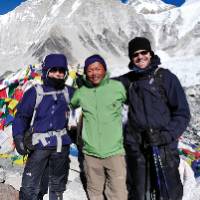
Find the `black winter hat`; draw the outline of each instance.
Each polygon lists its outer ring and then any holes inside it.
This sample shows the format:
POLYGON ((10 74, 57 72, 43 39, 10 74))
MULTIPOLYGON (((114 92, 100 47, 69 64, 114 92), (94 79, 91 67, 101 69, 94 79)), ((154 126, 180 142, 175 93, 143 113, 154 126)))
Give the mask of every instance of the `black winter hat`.
POLYGON ((135 52, 139 50, 146 50, 150 52, 152 56, 153 54, 153 50, 152 52, 150 41, 147 39, 143 37, 136 37, 130 41, 128 45, 129 57, 131 61, 132 57, 132 56, 134 53, 135 52))
POLYGON ((100 55, 96 54, 94 55, 93 55, 89 57, 85 60, 84 71, 85 73, 86 71, 88 66, 93 63, 98 62, 102 64, 106 72, 107 68, 105 61, 100 55))

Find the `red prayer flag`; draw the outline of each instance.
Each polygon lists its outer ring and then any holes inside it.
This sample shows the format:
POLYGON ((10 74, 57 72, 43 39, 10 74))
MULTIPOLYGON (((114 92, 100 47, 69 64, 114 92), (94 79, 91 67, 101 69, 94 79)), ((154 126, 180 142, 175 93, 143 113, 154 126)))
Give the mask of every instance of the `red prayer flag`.
POLYGON ((7 97, 6 89, 2 89, 4 90, 0 90, 0 99, 8 98, 7 97))
POLYGON ((13 96, 13 98, 19 101, 20 101, 23 96, 23 91, 22 90, 17 88, 14 93, 13 96))

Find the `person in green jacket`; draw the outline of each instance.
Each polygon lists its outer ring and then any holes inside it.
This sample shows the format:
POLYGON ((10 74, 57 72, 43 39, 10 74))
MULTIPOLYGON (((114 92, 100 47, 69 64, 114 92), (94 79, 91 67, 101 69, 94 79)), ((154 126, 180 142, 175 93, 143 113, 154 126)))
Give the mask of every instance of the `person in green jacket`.
POLYGON ((109 200, 127 200, 126 173, 125 153, 123 144, 122 121, 122 106, 126 99, 126 92, 124 86, 118 81, 109 79, 106 63, 102 57, 98 55, 89 56, 85 61, 84 71, 85 77, 83 86, 76 90, 71 100, 71 105, 73 108, 82 107, 83 119, 82 138, 83 142, 84 164, 84 169, 86 176, 87 184, 87 193, 90 200, 103 200, 104 196, 109 200))

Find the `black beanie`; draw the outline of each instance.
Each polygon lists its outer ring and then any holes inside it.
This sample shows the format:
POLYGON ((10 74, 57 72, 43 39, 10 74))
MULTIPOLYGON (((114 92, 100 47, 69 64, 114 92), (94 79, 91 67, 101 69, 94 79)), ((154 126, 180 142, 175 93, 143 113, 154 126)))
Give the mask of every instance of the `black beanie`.
POLYGON ((128 45, 129 57, 131 61, 132 57, 132 56, 134 53, 135 52, 139 50, 146 50, 150 52, 152 56, 153 54, 153 52, 151 48, 150 41, 147 39, 143 37, 136 37, 130 41, 128 45))

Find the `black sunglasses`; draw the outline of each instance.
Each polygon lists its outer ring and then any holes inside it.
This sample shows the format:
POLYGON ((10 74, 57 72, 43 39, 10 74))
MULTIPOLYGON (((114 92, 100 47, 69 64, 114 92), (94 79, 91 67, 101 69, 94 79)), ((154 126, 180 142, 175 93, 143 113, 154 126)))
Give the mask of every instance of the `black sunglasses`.
POLYGON ((133 54, 132 57, 134 58, 138 56, 139 54, 144 55, 146 55, 150 52, 146 50, 142 51, 141 51, 133 54))
POLYGON ((57 70, 60 74, 61 73, 65 74, 66 72, 66 70, 64 68, 54 67, 50 69, 50 72, 57 72, 57 70))

